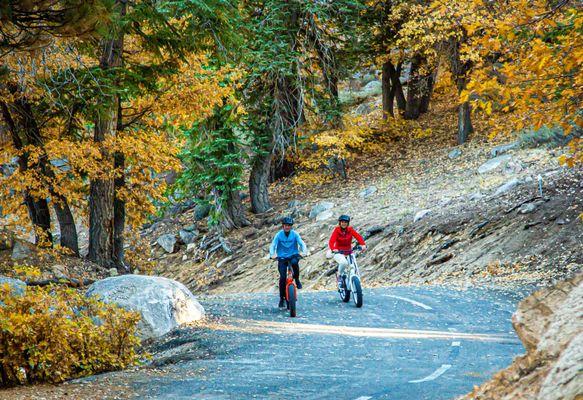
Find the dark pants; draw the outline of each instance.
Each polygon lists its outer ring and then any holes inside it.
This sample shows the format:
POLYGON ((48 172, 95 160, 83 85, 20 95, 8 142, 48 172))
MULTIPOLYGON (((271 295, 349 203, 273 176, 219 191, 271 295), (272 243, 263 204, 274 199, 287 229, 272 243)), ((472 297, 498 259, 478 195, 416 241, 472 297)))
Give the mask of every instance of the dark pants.
POLYGON ((288 261, 292 263, 293 276, 295 280, 297 286, 299 279, 299 256, 294 256, 284 259, 278 259, 278 268, 280 276, 279 283, 279 288, 280 298, 285 298, 286 296, 285 291, 286 287, 287 273, 287 267, 288 261))

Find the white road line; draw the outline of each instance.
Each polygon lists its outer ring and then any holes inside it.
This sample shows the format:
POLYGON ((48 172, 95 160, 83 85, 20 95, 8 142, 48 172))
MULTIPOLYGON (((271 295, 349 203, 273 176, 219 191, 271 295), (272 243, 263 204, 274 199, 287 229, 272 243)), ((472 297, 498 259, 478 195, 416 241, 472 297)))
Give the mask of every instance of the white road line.
POLYGON ((418 383, 435 380, 437 378, 447 371, 449 369, 453 366, 449 364, 442 364, 441 366, 430 375, 424 378, 416 380, 412 380, 408 382, 411 383, 418 383))
POLYGON ((429 306, 420 302, 407 298, 399 296, 391 295, 386 295, 386 297, 389 297, 398 299, 409 303, 420 307, 426 310, 432 310, 432 307, 429 306))

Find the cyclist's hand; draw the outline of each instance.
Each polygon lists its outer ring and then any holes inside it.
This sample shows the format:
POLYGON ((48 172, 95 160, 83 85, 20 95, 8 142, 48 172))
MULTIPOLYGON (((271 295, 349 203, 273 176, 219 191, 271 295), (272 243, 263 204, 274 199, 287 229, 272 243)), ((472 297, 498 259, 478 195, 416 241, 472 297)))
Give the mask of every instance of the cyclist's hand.
POLYGON ((270 257, 272 260, 276 260, 278 258, 277 255, 274 255, 270 257))
POLYGON ((367 247, 366 245, 362 245, 361 247, 361 251, 364 252, 366 251, 367 247))

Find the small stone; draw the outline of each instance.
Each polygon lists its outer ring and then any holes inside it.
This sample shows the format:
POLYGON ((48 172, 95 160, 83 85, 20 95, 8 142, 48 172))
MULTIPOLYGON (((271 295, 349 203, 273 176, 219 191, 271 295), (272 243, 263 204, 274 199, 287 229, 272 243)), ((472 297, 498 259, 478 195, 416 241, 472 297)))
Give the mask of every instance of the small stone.
POLYGON ((301 201, 296 199, 297 200, 293 200, 288 203, 288 208, 291 209, 302 207, 305 204, 301 201))
POLYGON ((56 279, 61 279, 66 278, 67 272, 67 267, 63 265, 59 264, 56 264, 51 267, 51 270, 56 279))
POLYGON ((371 105, 368 103, 363 103, 359 105, 354 112, 356 115, 360 115, 362 116, 370 114, 372 111, 371 105))
POLYGON ((567 221, 565 219, 561 218, 560 218, 556 220, 556 223, 559 225, 563 225, 567 224, 567 221))
POLYGON ((508 155, 504 155, 502 156, 496 157, 487 161, 478 168, 478 173, 483 174, 488 173, 504 165, 510 161, 512 156, 508 155))
POLYGON ((309 214, 309 218, 315 218, 320 214, 334 207, 334 203, 325 201, 319 203, 313 207, 312 208, 309 214))
POLYGON ((462 153, 461 149, 457 148, 456 148, 452 150, 451 150, 448 155, 449 159, 453 160, 454 159, 459 158, 462 154, 462 153))
POLYGON ((196 244, 194 243, 191 243, 187 244, 187 246, 186 251, 189 252, 194 252, 194 251, 196 248, 196 244))
POLYGON ((3 276, 0 275, 0 286, 7 284, 9 285, 11 289, 13 294, 20 295, 24 294, 24 292, 26 289, 26 283, 20 280, 7 277, 3 276))
POLYGON ((519 212, 521 214, 526 214, 534 212, 538 208, 538 204, 534 203, 528 203, 521 206, 519 212))
POLYGON ((326 220, 330 218, 334 215, 334 212, 331 210, 327 210, 317 215, 316 220, 317 221, 322 221, 326 220))
POLYGON ((469 198, 472 201, 476 201, 481 199, 485 196, 479 192, 475 192, 470 195, 469 198))
POLYGON ((424 209, 426 210, 422 210, 416 213, 414 217, 413 222, 417 222, 422 219, 426 217, 428 215, 432 213, 432 210, 428 209, 424 209))
POLYGON ((520 145, 518 141, 511 143, 494 147, 491 151, 491 157, 496 157, 516 148, 520 145))
POLYGON ((176 238, 174 234, 164 234, 157 239, 157 243, 168 253, 174 253, 177 249, 177 242, 176 238))
POLYGON ((192 224, 190 225, 189 225, 183 228, 183 230, 190 232, 194 232, 197 231, 197 225, 193 224, 192 224))
POLYGON ((118 276, 118 272, 116 268, 110 268, 108 271, 109 276, 112 277, 118 276))
POLYGON ((367 188, 359 193, 359 196, 363 198, 365 198, 369 197, 378 191, 376 186, 371 186, 367 188))
POLYGON ((194 214, 196 220, 199 221, 205 218, 209 215, 211 208, 211 206, 207 204, 200 204, 195 207, 194 214))
POLYGON ((520 183, 519 179, 514 178, 498 188, 495 193, 496 196, 498 196, 506 193, 512 190, 517 187, 520 183))
POLYGON ((187 245, 194 242, 197 238, 199 234, 197 231, 188 231, 183 229, 179 231, 179 235, 180 239, 183 243, 187 245))
POLYGON ((186 255, 185 253, 182 257, 182 261, 187 261, 188 259, 187 253, 186 255))
POLYGON ((20 260, 28 258, 32 256, 34 252, 32 248, 34 246, 30 243, 19 240, 16 240, 12 249, 11 259, 16 260, 20 260))

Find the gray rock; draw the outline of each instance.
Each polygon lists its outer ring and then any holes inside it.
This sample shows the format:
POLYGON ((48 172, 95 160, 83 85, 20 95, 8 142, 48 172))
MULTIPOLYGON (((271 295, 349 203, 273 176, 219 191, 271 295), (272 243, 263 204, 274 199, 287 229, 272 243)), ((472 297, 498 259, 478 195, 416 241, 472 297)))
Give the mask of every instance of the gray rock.
POLYGON ((96 296, 106 303, 114 303, 126 309, 139 312, 142 318, 138 326, 139 336, 143 339, 155 338, 164 335, 180 325, 194 322, 204 317, 205 313, 204 309, 189 290, 180 283, 166 278, 140 275, 125 275, 117 277, 113 277, 98 281, 90 286, 86 294, 88 297, 96 296))
POLYGON ((382 90, 382 84, 381 82, 377 80, 373 80, 365 85, 363 89, 363 91, 373 93, 380 93, 382 90))
POLYGON ((510 161, 504 165, 503 172, 506 174, 515 174, 520 173, 523 169, 523 168, 521 164, 514 161, 510 161))
POLYGON ((309 214, 309 218, 316 218, 317 216, 325 211, 329 210, 334 207, 334 203, 325 201, 319 203, 313 207, 312 208, 309 214))
POLYGON ((493 148, 490 153, 492 157, 496 157, 501 155, 511 150, 515 149, 519 147, 519 143, 520 142, 516 141, 511 143, 503 145, 500 145, 493 148))
POLYGON ((485 196, 479 192, 475 192, 470 195, 469 198, 472 201, 476 201, 481 199, 485 196))
POLYGON ((462 153, 461 149, 457 148, 455 148, 449 152, 448 157, 448 158, 453 160, 454 159, 459 158, 462 154, 462 153))
POLYGON ((384 227, 380 225, 374 225, 366 230, 364 235, 363 236, 365 240, 375 235, 384 231, 385 227, 384 227))
POLYGON ((502 185, 495 191, 495 195, 498 196, 506 193, 514 189, 518 186, 520 185, 520 181, 515 178, 502 185))
POLYGON ((175 235, 173 234, 164 234, 157 239, 157 243, 168 253, 173 253, 177 251, 177 240, 175 235))
POLYGON ((116 268, 110 268, 108 271, 109 276, 111 277, 115 277, 119 275, 119 274, 116 268))
POLYGON ((197 231, 188 231, 183 229, 179 231, 179 235, 180 239, 183 243, 187 245, 192 243, 198 238, 199 234, 197 231))
POLYGON ((332 210, 327 210, 323 212, 318 214, 316 218, 316 221, 324 221, 333 217, 334 213, 332 210))
POLYGON ((20 280, 7 277, 3 276, 0 275, 0 285, 8 284, 11 288, 12 292, 17 295, 23 295, 26 288, 26 283, 20 280))
POLYGON ((367 188, 359 193, 359 196, 363 198, 365 198, 369 197, 377 192, 377 187, 375 186, 371 186, 367 188))
POLYGON ((528 214, 534 212, 538 207, 538 203, 526 203, 528 204, 524 204, 520 207, 519 212, 521 214, 528 214))
POLYGON ((190 224, 192 225, 189 225, 183 228, 183 230, 190 232, 194 232, 197 231, 197 226, 194 224, 190 224))
POLYGON ((199 221, 205 218, 209 215, 211 208, 211 206, 207 204, 201 204, 196 206, 194 212, 195 220, 199 221))
POLYGON ((428 215, 432 213, 432 210, 428 209, 424 209, 426 210, 422 210, 416 213, 414 217, 413 222, 417 222, 422 219, 426 217, 428 215))
POLYGON ((360 115, 362 116, 370 114, 372 112, 372 108, 370 104, 371 103, 362 103, 357 107, 355 111, 354 111, 356 115, 360 115))
POLYGON ((288 208, 290 209, 302 207, 305 203, 299 200, 293 200, 288 203, 288 208))
POLYGON ((509 155, 503 155, 489 160, 478 168, 478 173, 483 174, 488 173, 500 167, 505 165, 511 160, 511 156, 509 155))
POLYGON ((71 168, 68 160, 66 159, 53 159, 55 160, 50 160, 50 164, 57 168, 58 169, 63 172, 67 172, 71 170, 71 168))
POLYGON ((64 265, 58 264, 56 264, 51 267, 51 271, 56 279, 63 279, 67 278, 67 267, 64 265))
POLYGON ((22 260, 31 257, 34 253, 32 244, 20 240, 16 240, 13 247, 11 256, 12 260, 22 260))
POLYGON ((575 400, 581 398, 579 397, 583 392, 583 380, 581 377, 581 367, 583 364, 583 331, 574 338, 563 352, 542 383, 540 391, 536 400, 575 400))
POLYGON ((187 243, 186 251, 190 253, 190 252, 194 252, 194 251, 196 248, 196 244, 194 243, 189 243, 188 245, 187 243))

